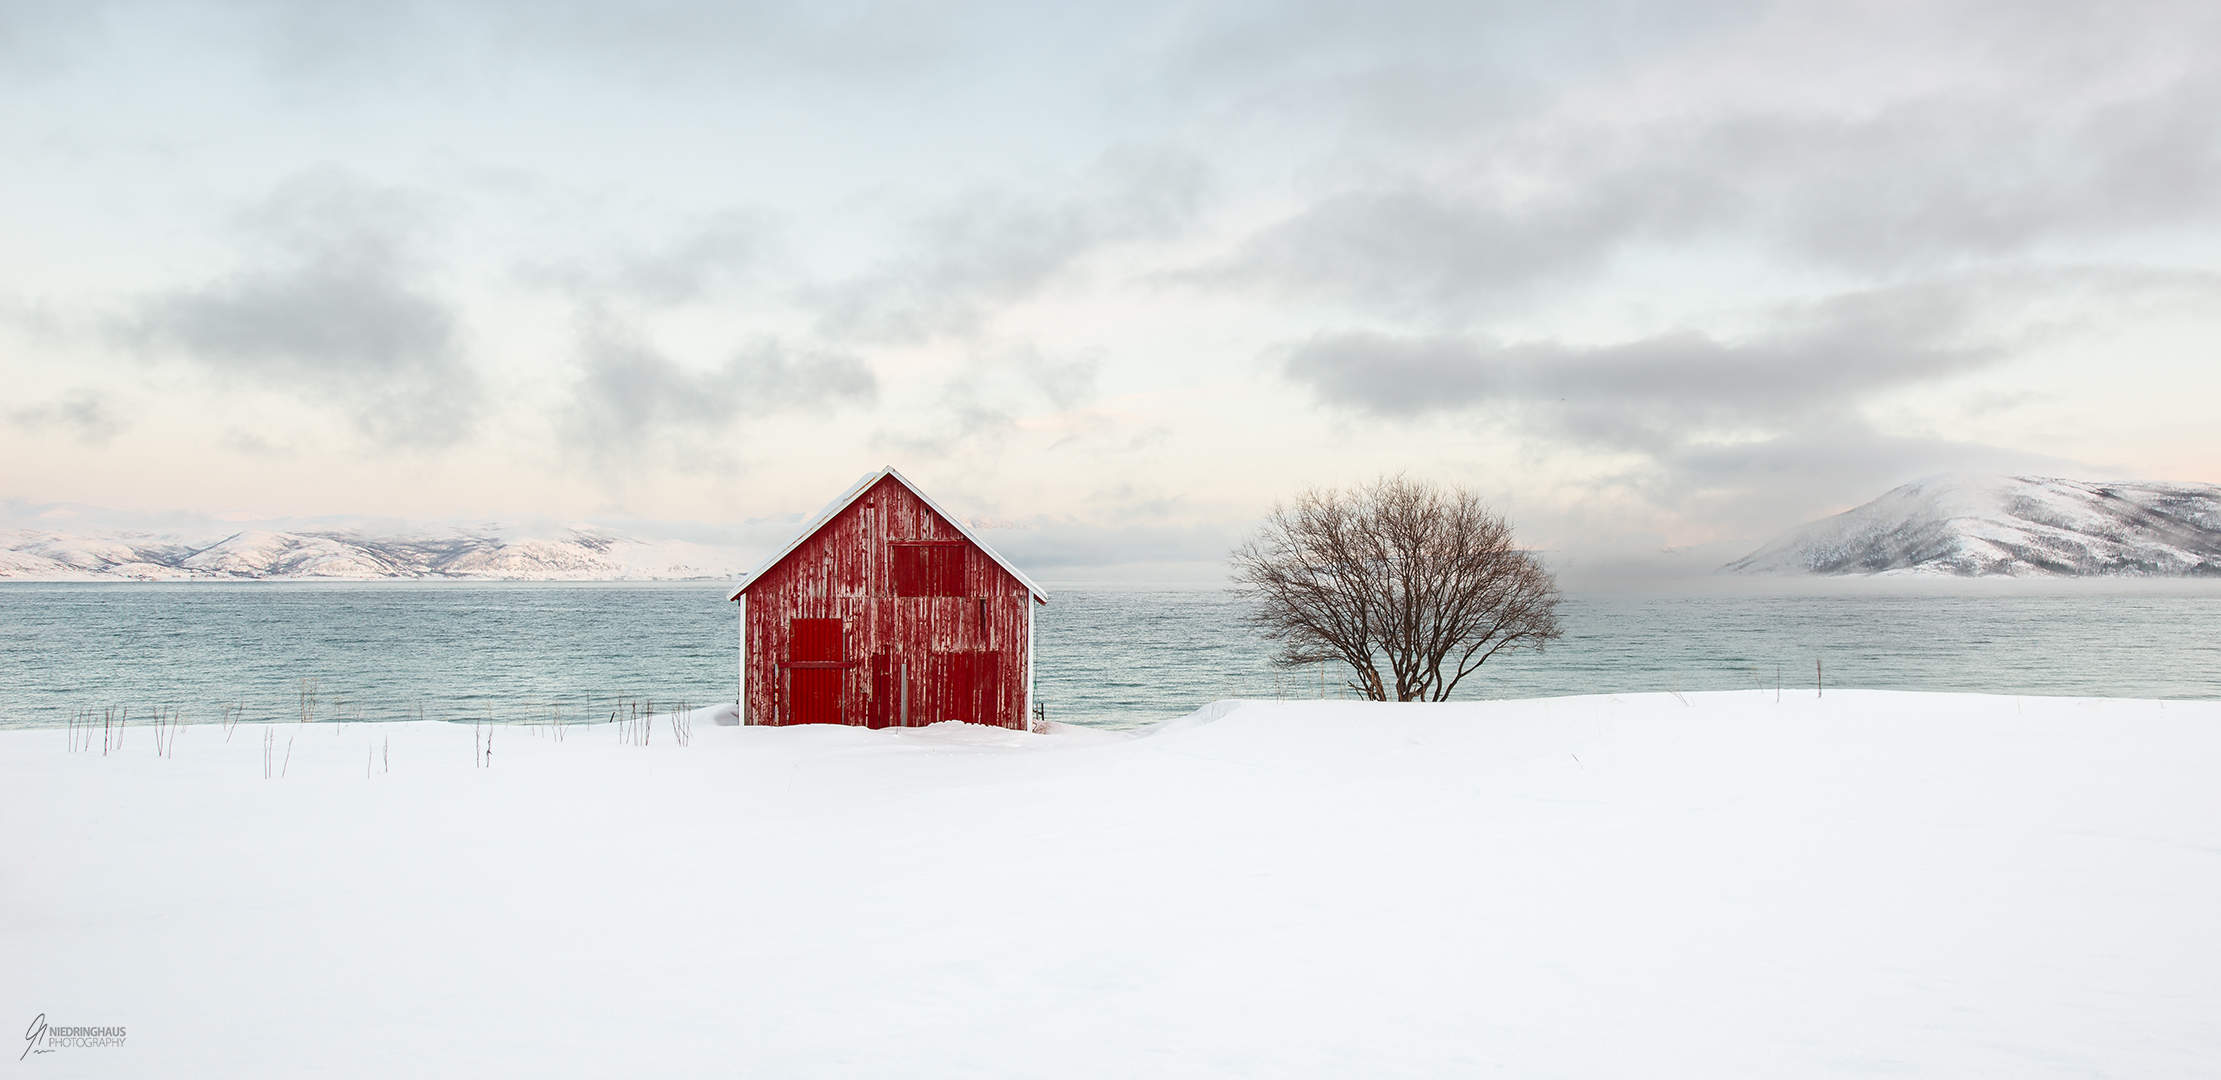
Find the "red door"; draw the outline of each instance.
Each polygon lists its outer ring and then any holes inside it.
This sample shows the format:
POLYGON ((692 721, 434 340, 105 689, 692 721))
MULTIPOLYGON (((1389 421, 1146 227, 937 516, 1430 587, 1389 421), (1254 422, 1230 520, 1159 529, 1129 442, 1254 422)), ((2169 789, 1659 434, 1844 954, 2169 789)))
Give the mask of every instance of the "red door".
POLYGON ((882 652, 873 655, 871 663, 871 690, 866 712, 867 727, 882 728, 892 726, 900 722, 902 689, 898 682, 902 672, 890 653, 882 652))
POLYGON ((943 712, 938 719, 976 722, 975 661, 976 653, 966 651, 947 654, 947 675, 943 690, 943 712))
POLYGON ((938 653, 936 667, 940 680, 936 714, 932 719, 996 725, 1003 722, 1003 704, 1002 653, 990 650, 938 653))
POLYGON ((791 703, 787 722, 791 724, 842 723, 841 694, 845 666, 842 662, 843 632, 841 619, 793 619, 790 623, 790 652, 789 679, 791 703))
POLYGON ((1002 654, 996 651, 985 650, 973 653, 974 665, 972 698, 974 705, 972 714, 966 718, 970 722, 1000 726, 1003 722, 1003 675, 1002 654))

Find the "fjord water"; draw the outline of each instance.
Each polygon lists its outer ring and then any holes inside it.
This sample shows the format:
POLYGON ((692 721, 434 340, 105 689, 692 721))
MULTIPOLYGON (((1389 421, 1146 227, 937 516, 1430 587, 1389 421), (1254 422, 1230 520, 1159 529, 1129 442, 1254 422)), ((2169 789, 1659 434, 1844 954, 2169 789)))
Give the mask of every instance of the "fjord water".
MULTIPOLYGON (((722 584, 372 583, 0 584, 0 726, 61 725, 82 710, 129 709, 135 719, 175 706, 188 722, 214 722, 230 704, 247 720, 298 720, 304 680, 314 680, 316 720, 601 720, 627 699, 665 708, 730 701, 735 696, 736 618, 722 584)), ((2125 591, 2096 587, 2040 593, 1977 590, 1746 596, 1570 596, 1561 611, 1565 636, 1546 651, 1497 658, 1459 687, 1461 699, 1760 688, 1812 692, 1816 659, 1827 686, 2085 697, 2221 698, 2221 590, 2125 591)), ((1039 696, 1051 720, 1126 728, 1179 716, 1215 698, 1338 696, 1330 670, 1276 671, 1237 599, 1217 590, 1064 587, 1038 613, 1039 696)))

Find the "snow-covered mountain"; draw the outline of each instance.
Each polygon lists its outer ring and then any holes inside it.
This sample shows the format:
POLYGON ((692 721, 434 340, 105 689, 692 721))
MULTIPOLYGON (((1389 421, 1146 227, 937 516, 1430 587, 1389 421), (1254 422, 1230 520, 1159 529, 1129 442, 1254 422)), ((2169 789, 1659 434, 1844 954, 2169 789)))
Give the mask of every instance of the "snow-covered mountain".
POLYGON ((563 529, 553 536, 505 536, 496 531, 444 529, 421 535, 368 535, 359 531, 249 529, 228 533, 192 530, 175 532, 0 530, 0 579, 57 580, 475 579, 480 580, 676 580, 733 578, 746 571, 761 553, 676 540, 642 540, 591 527, 563 529))
POLYGON ((1785 575, 1904 574, 1966 576, 2221 576, 2221 485, 2144 482, 2094 483, 2052 478, 1946 474, 1904 485, 1850 511, 1799 527, 1722 569, 1725 573, 1785 575))

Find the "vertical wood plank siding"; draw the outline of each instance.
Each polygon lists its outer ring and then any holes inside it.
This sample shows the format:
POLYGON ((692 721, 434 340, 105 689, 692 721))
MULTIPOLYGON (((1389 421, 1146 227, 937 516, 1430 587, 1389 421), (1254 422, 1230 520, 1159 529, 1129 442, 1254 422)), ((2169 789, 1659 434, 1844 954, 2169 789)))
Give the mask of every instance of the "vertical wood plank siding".
POLYGON ((946 719, 1022 728, 1031 598, 1029 589, 893 477, 884 477, 776 564, 745 585, 743 611, 746 646, 745 715, 750 724, 785 724, 823 713, 823 689, 839 673, 838 722, 879 727, 902 723, 907 673, 907 721, 913 727, 946 719), (840 657, 822 656, 829 634, 823 624, 801 623, 802 641, 794 640, 798 620, 840 620, 840 657), (809 700, 796 709, 793 675, 802 670, 809 700))

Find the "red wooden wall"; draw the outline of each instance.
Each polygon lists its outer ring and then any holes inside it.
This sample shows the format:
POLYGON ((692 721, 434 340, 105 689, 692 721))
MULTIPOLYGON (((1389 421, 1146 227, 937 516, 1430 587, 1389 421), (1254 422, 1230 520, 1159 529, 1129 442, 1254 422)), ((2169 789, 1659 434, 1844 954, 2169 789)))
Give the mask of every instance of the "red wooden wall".
POLYGON ((744 585, 745 717, 750 724, 841 723, 880 727, 954 720, 1022 728, 1032 593, 894 476, 885 476, 774 565, 744 585))

